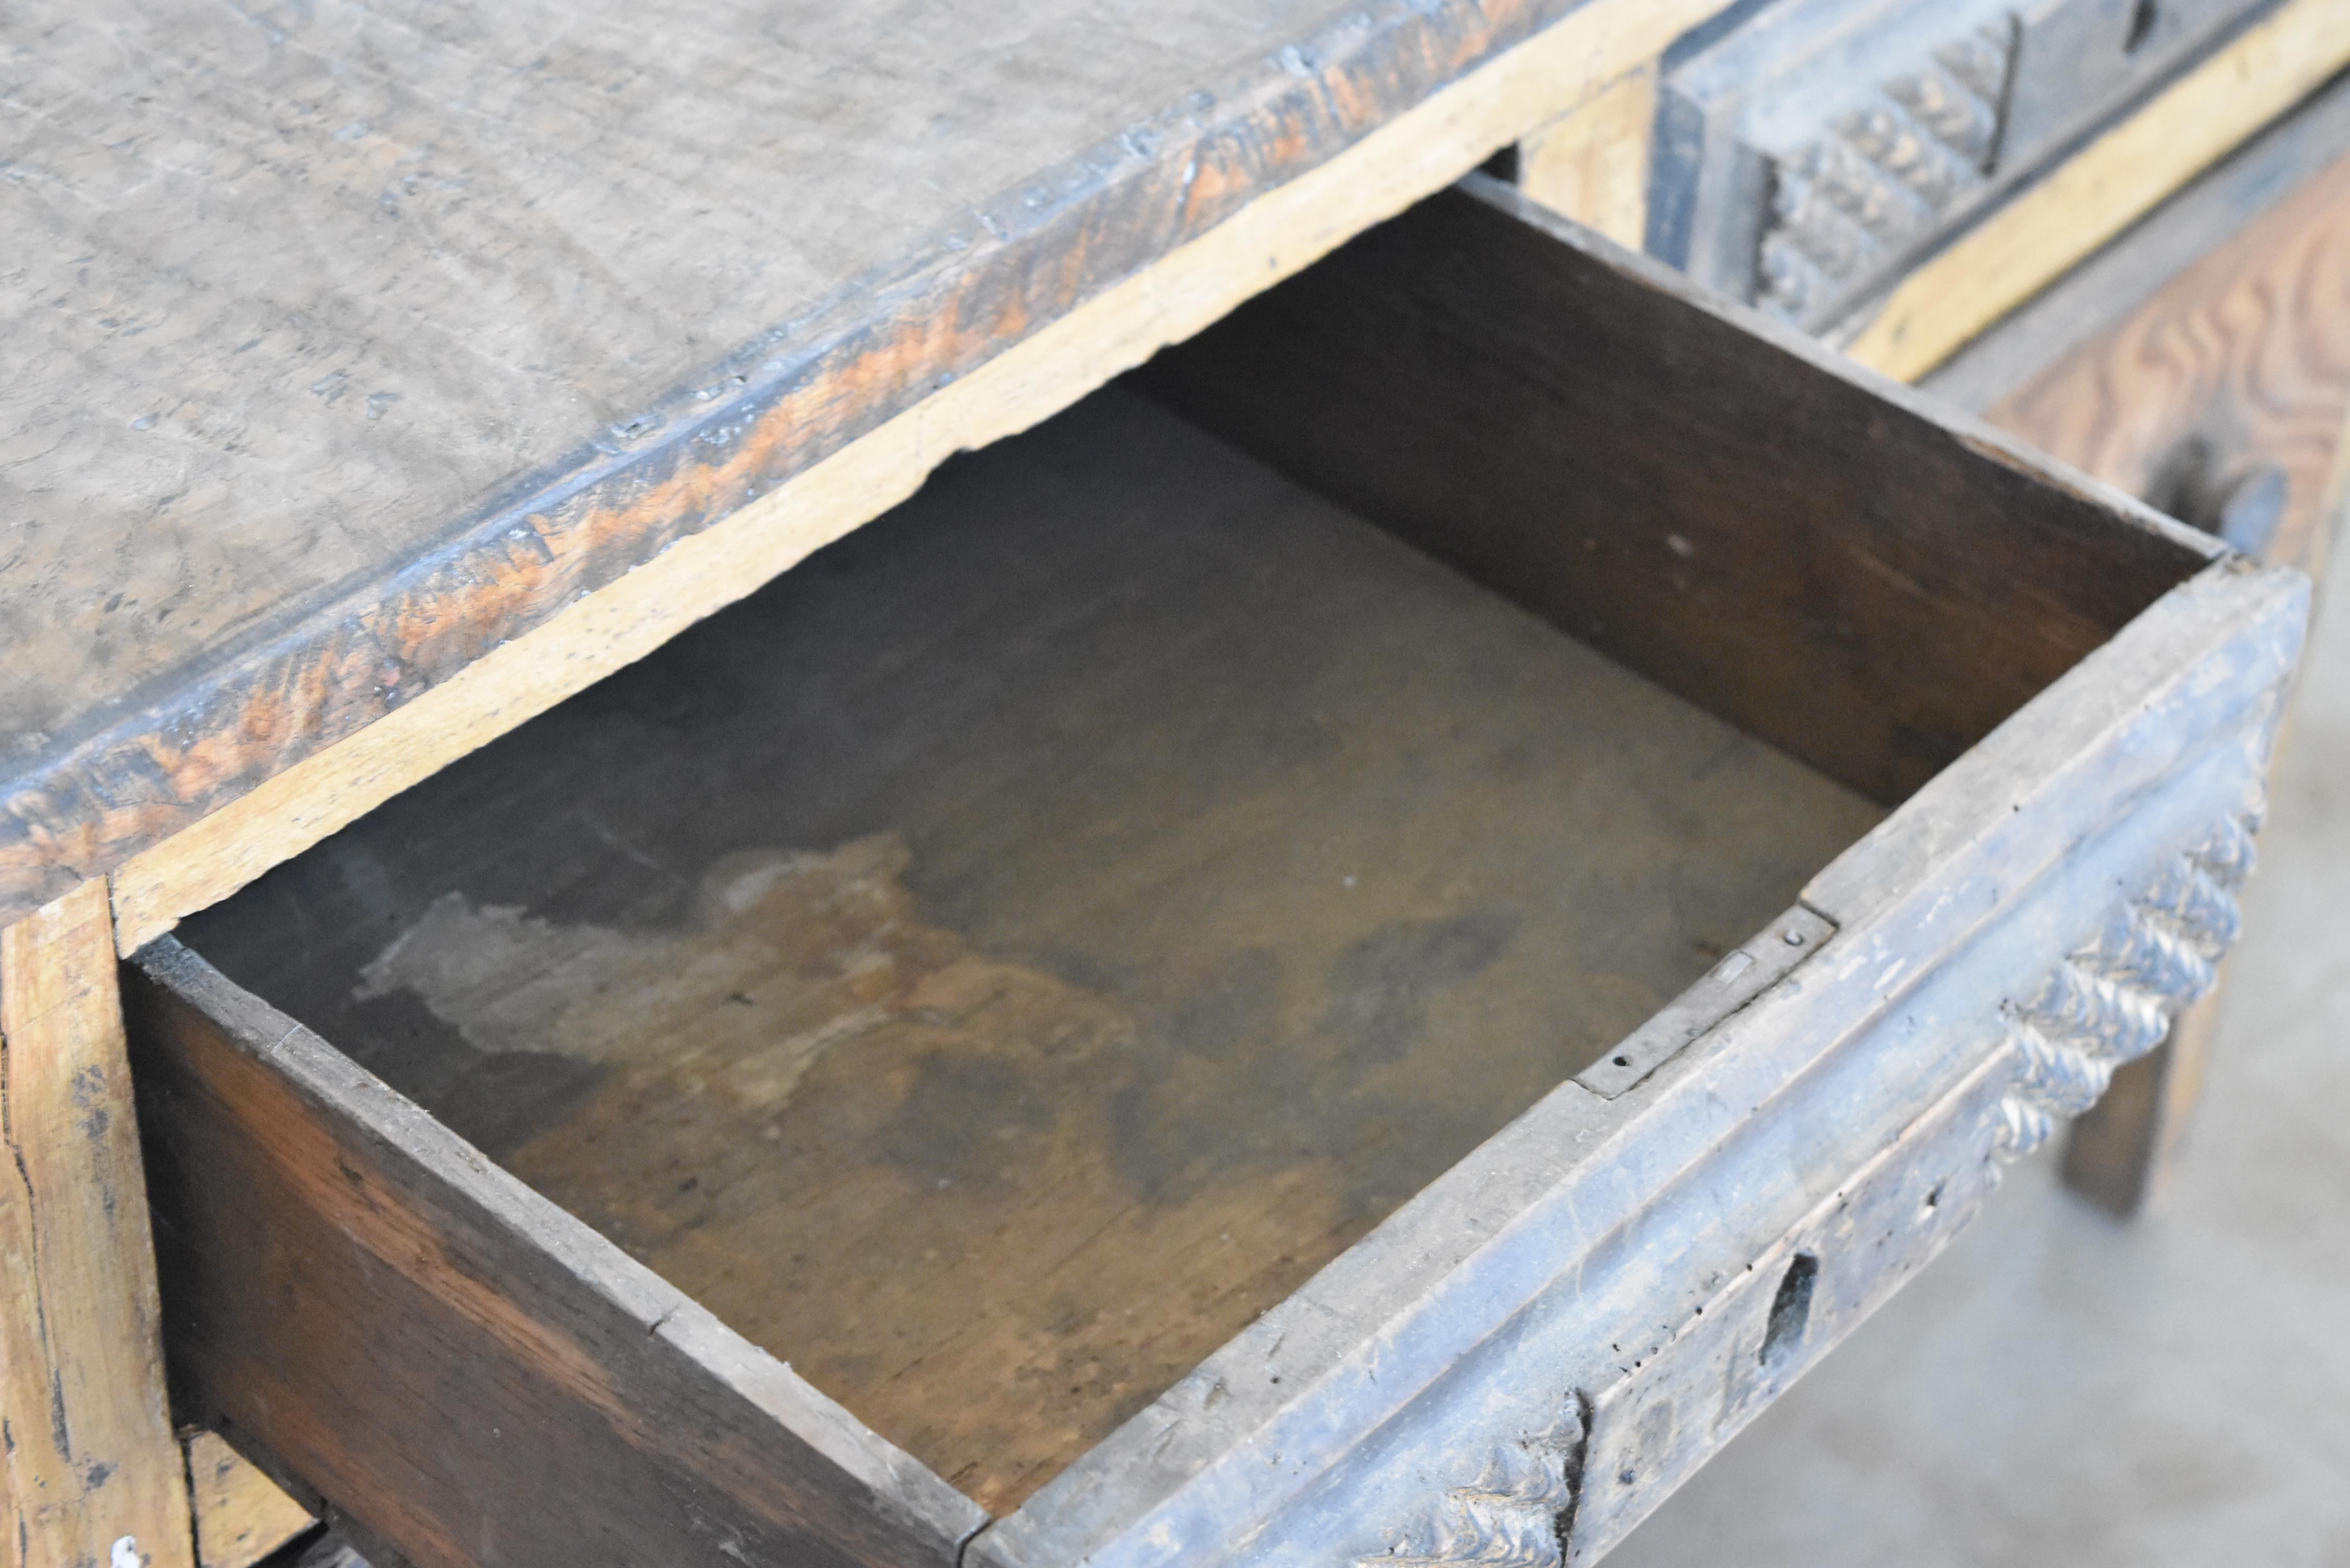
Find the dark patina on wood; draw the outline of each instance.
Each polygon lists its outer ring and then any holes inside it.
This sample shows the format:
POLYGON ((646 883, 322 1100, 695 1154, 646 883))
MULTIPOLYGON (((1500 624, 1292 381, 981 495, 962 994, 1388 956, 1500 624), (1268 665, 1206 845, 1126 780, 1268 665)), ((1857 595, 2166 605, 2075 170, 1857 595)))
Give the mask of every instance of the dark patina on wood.
POLYGON ((1147 368, 1141 383, 1211 429, 1549 618, 1564 630, 1883 804, 1898 803, 2159 597, 2208 545, 2119 493, 2046 470, 1984 426, 1954 423, 1915 393, 1836 361, 1830 353, 1479 176, 1362 237, 1147 368))
POLYGON ((1614 664, 1125 388, 1111 388, 1033 431, 949 464, 920 495, 579 698, 484 748, 182 928, 188 942, 770 1351, 992 1511, 1006 1511, 1523 1108, 1698 982, 1658 1036, 1621 1044, 1652 1065, 1803 954, 1779 934, 1825 929, 1784 909, 1807 877, 1878 820, 1870 804, 1614 664), (1740 943, 1769 922, 1763 960, 1742 968, 1740 943))

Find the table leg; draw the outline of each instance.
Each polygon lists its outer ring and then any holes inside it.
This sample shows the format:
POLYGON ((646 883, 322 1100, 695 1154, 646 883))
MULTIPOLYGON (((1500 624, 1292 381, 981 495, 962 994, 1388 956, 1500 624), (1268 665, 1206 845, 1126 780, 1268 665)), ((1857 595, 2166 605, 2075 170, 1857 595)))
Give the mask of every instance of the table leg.
POLYGON ((156 1274, 136 1119, 132 1113, 108 888, 101 877, 0 931, 0 1561, 16 1568, 193 1568, 193 1549, 184 1462, 170 1422, 162 1372, 156 1274))

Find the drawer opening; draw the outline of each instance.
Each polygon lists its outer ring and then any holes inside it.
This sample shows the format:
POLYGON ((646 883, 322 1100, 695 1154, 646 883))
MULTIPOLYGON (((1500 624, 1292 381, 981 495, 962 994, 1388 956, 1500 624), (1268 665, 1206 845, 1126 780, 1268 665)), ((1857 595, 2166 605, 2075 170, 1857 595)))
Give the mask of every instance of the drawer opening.
POLYGON ((1014 1504, 1542 1095, 1585 1068, 1794 901, 1807 877, 1879 818, 1875 805, 1620 667, 1122 387, 1024 437, 949 465, 918 498, 629 670, 396 801, 183 929, 188 945, 335 1044, 996 1511, 1014 1504))
POLYGON ((1534 1101, 1595 1064, 1782 911, 1891 807, 2164 590, 2208 562, 2208 550, 2027 475, 1552 224, 1493 190, 1440 198, 1030 433, 948 463, 914 499, 633 666, 421 785, 181 929, 189 948, 370 1070, 996 1514, 1007 1512, 1534 1101))

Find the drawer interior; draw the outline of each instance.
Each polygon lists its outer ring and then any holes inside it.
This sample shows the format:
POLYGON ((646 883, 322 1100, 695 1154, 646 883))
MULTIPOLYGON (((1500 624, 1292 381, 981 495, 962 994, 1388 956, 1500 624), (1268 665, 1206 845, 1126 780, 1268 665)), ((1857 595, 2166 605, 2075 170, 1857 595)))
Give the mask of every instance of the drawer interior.
POLYGON ((1680 313, 1665 339, 1607 296, 1537 304, 1595 400, 1579 448, 1510 400, 1540 382, 1456 296, 1421 288, 1367 315, 1344 268, 1417 266, 1356 248, 1191 346, 1020 438, 947 463, 916 498, 619 675, 475 754, 183 926, 184 941, 621 1246, 994 1513, 1016 1504, 1514 1116, 1594 1061, 1773 918, 1904 794, 2206 557, 2158 532, 2023 515, 1916 461, 1898 421, 1822 426, 1748 368, 1723 380, 1690 344, 1746 336, 1607 262, 1591 275, 1680 313), (1784 440, 1648 385, 1664 374, 1713 379, 1784 440))
POLYGON ((1596 653, 1125 388, 1112 388, 1028 435, 949 465, 915 500, 633 668, 438 777, 192 922, 185 940, 233 978, 303 1021, 990 1507, 1013 1504, 1545 1091, 1575 1074, 1792 901, 1807 877, 1877 819, 1875 805, 1596 653))

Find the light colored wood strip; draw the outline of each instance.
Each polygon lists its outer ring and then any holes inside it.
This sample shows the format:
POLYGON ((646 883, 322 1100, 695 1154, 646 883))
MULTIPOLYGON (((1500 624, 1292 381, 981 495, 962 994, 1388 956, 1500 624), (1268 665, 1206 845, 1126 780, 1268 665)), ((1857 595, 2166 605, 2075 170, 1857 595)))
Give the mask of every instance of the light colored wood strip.
POLYGON ((908 496, 943 458, 1028 428, 1373 224, 1458 178, 1502 145, 1554 119, 1720 7, 1721 0, 1591 0, 1590 4, 1401 115, 1326 163, 1256 200, 1222 224, 1064 317, 717 525, 686 540, 358 733, 286 770, 188 830, 130 859, 115 876, 117 936, 126 954, 451 762, 632 660, 908 496))
POLYGON ((1922 376, 1984 328, 2028 298, 2350 62, 2350 6, 2340 0, 2293 0, 1904 280, 1846 350, 1860 362, 1904 380, 1922 376))
POLYGON ((194 1568, 185 1473, 164 1400, 155 1270, 142 1168, 129 1081, 106 884, 98 878, 0 932, 0 1393, 8 1552, 22 1568, 194 1568))
POLYGON ((1657 102, 1657 66, 1653 61, 1607 84, 1565 116, 1523 140, 1519 146, 1518 184, 1531 198, 1629 247, 1642 248, 1646 235, 1650 156, 1657 102))
POLYGON ((318 1523, 313 1515, 216 1433, 199 1430, 187 1440, 187 1454, 198 1559, 201 1568, 249 1568, 318 1523))

